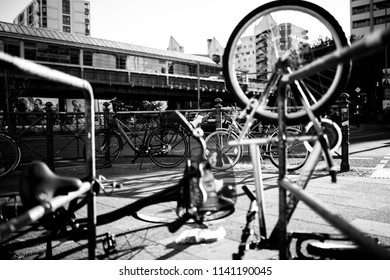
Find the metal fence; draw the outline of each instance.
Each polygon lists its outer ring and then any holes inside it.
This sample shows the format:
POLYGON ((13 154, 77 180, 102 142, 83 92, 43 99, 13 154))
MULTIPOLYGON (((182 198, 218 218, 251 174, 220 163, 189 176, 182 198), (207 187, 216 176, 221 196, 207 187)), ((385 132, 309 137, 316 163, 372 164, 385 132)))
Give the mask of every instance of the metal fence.
MULTIPOLYGON (((50 104, 46 104, 46 108, 44 112, 26 112, 0 113, 0 133, 5 133, 12 137, 20 147, 22 152, 21 164, 27 163, 33 160, 41 160, 46 162, 54 168, 61 162, 67 165, 79 165, 84 163, 84 150, 86 134, 85 125, 85 114, 82 112, 78 113, 68 112, 59 112, 52 109, 50 104)), ((125 112, 120 112, 120 119, 129 127, 128 136, 137 143, 137 135, 143 133, 143 126, 146 120, 150 119, 159 112, 155 111, 127 111, 125 112)), ((216 107, 211 109, 203 109, 187 111, 183 109, 182 113, 186 115, 190 121, 198 114, 206 115, 211 112, 213 115, 205 125, 205 130, 213 131, 217 127, 221 127, 221 111, 224 110, 218 102, 216 107)), ((113 114, 112 111, 106 110, 101 113, 95 113, 95 131, 105 128, 108 124, 113 114)), ((125 150, 122 154, 125 156, 132 156, 125 150)), ((154 123, 153 126, 158 127, 161 123, 154 123)), ((169 110, 162 112, 169 115, 169 110)))

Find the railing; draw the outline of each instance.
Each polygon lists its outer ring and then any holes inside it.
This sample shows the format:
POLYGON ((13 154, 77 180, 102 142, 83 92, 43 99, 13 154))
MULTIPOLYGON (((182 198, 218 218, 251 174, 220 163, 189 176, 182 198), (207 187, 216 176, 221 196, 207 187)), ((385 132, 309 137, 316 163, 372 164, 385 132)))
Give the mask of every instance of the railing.
MULTIPOLYGON (((58 161, 65 161, 70 162, 66 165, 78 164, 76 161, 83 163, 84 157, 84 150, 86 135, 85 128, 85 117, 84 113, 63 112, 58 112, 52 109, 51 104, 46 104, 45 112, 28 112, 0 113, 0 133, 5 133, 11 136, 21 148, 22 154, 21 163, 26 163, 38 159, 47 163, 53 171, 58 161)), ((129 136, 137 143, 137 137, 143 133, 145 119, 149 119, 159 113, 158 111, 127 111, 120 113, 119 117, 132 131, 129 136)), ((112 117, 113 111, 105 110, 101 113, 95 113, 95 130, 102 129, 108 125, 108 120, 112 117)), ((194 110, 188 111, 184 110, 180 111, 187 116, 191 121, 197 113, 205 115, 211 112, 217 116, 223 108, 219 103, 216 108, 194 110)), ((212 117, 206 125, 213 130, 217 127, 221 127, 221 117, 212 117)), ((129 154, 127 151, 122 154, 127 157, 129 154)), ((160 124, 155 122, 154 126, 156 127, 160 124)), ((163 112, 168 113, 173 112, 168 110, 163 112)))
MULTIPOLYGON (((59 161, 79 161, 84 159, 83 151, 85 143, 85 124, 84 113, 57 112, 49 108, 45 112, 11 113, 0 113, 0 132, 6 133, 13 137, 18 143, 22 151, 22 163, 30 162, 33 159, 39 159, 47 162, 50 167, 55 171, 55 163, 59 161)), ((340 98, 336 104, 332 106, 333 110, 341 118, 336 120, 333 115, 329 116, 341 126, 343 137, 341 147, 341 171, 349 171, 349 115, 348 108, 349 106, 348 95, 343 94, 344 98, 340 98)), ((221 128, 224 121, 222 116, 222 112, 231 112, 231 107, 222 107, 221 100, 216 100, 216 104, 214 108, 209 109, 185 110, 181 110, 190 122, 197 114, 204 115, 212 114, 208 121, 202 124, 206 134, 213 131, 217 128, 221 128)), ((149 119, 159 113, 159 111, 125 111, 127 112, 120 112, 119 118, 133 131, 134 135, 128 135, 137 143, 137 137, 140 137, 145 119, 149 119)), ((102 129, 108 125, 108 120, 112 117, 113 111, 105 110, 101 113, 95 113, 95 130, 102 129)), ((125 156, 129 156, 130 151, 122 153, 125 156)), ((168 109, 165 113, 170 113, 168 109)), ((155 126, 160 125, 157 122, 155 126)))

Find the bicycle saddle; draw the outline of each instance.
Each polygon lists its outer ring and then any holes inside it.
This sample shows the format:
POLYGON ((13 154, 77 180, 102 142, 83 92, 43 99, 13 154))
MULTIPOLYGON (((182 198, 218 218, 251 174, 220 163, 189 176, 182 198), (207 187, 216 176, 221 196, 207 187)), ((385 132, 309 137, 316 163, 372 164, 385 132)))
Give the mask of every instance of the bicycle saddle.
POLYGON ((56 175, 56 174, 52 172, 46 164, 42 162, 34 161, 23 170, 19 185, 19 191, 22 203, 28 209, 38 205, 49 201, 56 196, 61 195, 65 195, 70 192, 78 190, 82 183, 80 179, 56 175))

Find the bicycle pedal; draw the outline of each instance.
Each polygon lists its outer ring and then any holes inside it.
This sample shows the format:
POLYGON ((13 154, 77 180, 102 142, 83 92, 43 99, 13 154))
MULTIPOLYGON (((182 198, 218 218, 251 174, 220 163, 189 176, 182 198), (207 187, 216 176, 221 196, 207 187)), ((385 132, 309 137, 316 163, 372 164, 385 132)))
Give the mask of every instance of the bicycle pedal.
POLYGON ((116 244, 115 234, 112 234, 107 232, 104 237, 102 242, 103 246, 103 249, 106 255, 110 254, 111 253, 115 250, 117 243, 116 244))

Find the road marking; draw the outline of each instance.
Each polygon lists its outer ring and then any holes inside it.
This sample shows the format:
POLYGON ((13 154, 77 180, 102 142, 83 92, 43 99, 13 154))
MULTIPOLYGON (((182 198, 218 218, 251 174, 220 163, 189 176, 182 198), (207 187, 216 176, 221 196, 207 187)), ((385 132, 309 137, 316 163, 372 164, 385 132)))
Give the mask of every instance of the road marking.
POLYGON ((356 160, 373 160, 373 158, 363 157, 349 157, 349 159, 356 160))
POLYGON ((375 168, 375 170, 371 175, 370 177, 373 178, 390 178, 390 168, 385 168, 385 167, 389 160, 387 159, 390 157, 390 153, 387 153, 380 161, 375 168))

